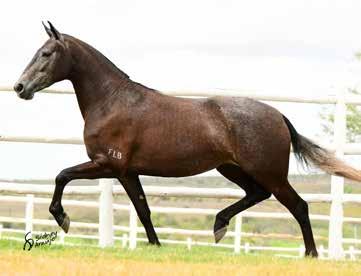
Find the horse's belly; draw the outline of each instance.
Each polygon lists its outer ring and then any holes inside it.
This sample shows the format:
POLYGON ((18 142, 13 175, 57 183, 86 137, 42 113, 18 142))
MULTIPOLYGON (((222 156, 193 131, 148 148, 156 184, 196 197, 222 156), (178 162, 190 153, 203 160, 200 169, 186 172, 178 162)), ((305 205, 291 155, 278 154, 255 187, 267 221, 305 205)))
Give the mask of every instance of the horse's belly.
POLYGON ((219 130, 211 124, 205 124, 203 125, 198 122, 198 127, 187 125, 187 128, 181 131, 165 132, 160 135, 157 132, 145 134, 138 144, 139 146, 136 151, 132 154, 130 166, 140 174, 154 175, 174 177, 194 175, 213 169, 226 162, 232 160, 231 149, 226 142, 225 132, 219 130))
POLYGON ((138 166, 137 164, 131 165, 129 169, 136 172, 141 175, 161 176, 166 177, 183 177, 187 176, 196 175, 208 171, 217 167, 222 163, 220 162, 207 162, 195 160, 190 160, 183 162, 171 161, 158 165, 156 160, 153 165, 143 166, 142 165, 138 166))
POLYGON ((158 176, 173 177, 178 177, 194 175, 213 169, 225 162, 215 154, 209 152, 201 155, 195 154, 187 156, 184 156, 180 154, 175 156, 169 155, 161 155, 145 156, 145 155, 133 158, 130 164, 129 169, 135 171, 139 174, 148 175, 158 176))

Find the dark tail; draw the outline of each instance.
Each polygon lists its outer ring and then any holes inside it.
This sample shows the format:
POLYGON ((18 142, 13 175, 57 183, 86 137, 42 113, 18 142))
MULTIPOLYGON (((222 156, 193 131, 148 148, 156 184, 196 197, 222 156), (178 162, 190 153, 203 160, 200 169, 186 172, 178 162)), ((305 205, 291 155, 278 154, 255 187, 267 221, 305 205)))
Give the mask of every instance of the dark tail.
POLYGON ((357 181, 361 181, 361 171, 355 169, 339 159, 331 152, 317 145, 307 138, 299 134, 289 120, 284 116, 283 117, 285 122, 288 128, 290 133, 292 146, 297 160, 303 163, 308 167, 310 162, 321 169, 330 174, 340 176, 357 181))

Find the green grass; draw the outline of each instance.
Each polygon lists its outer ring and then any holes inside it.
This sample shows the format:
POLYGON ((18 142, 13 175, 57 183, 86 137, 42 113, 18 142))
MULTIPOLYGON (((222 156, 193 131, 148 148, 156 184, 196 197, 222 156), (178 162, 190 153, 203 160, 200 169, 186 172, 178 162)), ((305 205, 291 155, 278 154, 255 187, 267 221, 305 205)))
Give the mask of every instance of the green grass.
POLYGON ((40 247, 34 247, 29 251, 23 251, 23 242, 1 239, 0 242, 0 249, 2 253, 16 253, 27 254, 33 256, 40 256, 55 257, 66 256, 99 257, 101 256, 105 258, 109 257, 114 258, 126 259, 140 261, 164 262, 175 261, 179 261, 189 263, 205 263, 222 264, 226 263, 233 264, 237 264, 240 260, 255 264, 268 261, 277 260, 282 263, 289 263, 292 259, 283 258, 272 256, 268 256, 261 254, 236 254, 230 249, 215 247, 207 247, 195 246, 189 251, 185 246, 177 245, 164 245, 160 247, 145 244, 141 244, 134 250, 123 249, 118 246, 110 248, 104 248, 80 246, 71 246, 54 244, 40 247))
POLYGON ((329 261, 313 259, 290 259, 254 254, 234 254, 232 251, 220 248, 193 247, 191 251, 181 246, 165 246, 159 247, 142 245, 134 250, 115 248, 74 247, 55 245, 34 248, 30 251, 23 251, 21 242, 5 240, 0 240, 0 260, 1 274, 8 275, 139 275, 218 275, 308 275, 357 275, 361 273, 361 262, 339 261, 329 261))
MULTIPOLYGON (((225 262, 230 263, 235 263, 240 256, 233 253, 232 250, 220 248, 198 247, 193 247, 189 251, 185 246, 173 245, 163 245, 162 247, 140 244, 135 250, 131 250, 120 248, 120 246, 112 248, 103 248, 103 249, 96 247, 56 245, 53 244, 49 246, 34 247, 29 251, 23 251, 23 242, 2 239, 4 240, 0 240, 0 248, 1 252, 16 253, 20 252, 34 256, 41 256, 45 255, 49 257, 71 256, 75 255, 85 257, 102 257, 106 258, 110 257, 114 258, 127 259, 139 261, 165 262, 174 261, 180 261, 190 263, 210 263, 221 264, 225 262)), ((247 255, 252 260, 251 255, 247 255)))

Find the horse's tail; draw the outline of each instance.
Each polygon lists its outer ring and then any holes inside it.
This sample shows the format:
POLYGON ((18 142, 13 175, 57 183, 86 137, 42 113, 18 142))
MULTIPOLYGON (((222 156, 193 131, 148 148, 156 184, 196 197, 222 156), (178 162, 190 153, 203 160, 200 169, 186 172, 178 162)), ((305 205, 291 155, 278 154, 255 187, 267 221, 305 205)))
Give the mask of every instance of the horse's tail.
POLYGON ((328 173, 334 175, 340 176, 357 181, 361 181, 361 171, 355 169, 339 159, 332 153, 325 149, 317 145, 307 138, 299 134, 289 120, 284 116, 283 117, 285 122, 288 128, 290 133, 292 146, 297 160, 303 163, 308 166, 310 161, 316 166, 328 173))

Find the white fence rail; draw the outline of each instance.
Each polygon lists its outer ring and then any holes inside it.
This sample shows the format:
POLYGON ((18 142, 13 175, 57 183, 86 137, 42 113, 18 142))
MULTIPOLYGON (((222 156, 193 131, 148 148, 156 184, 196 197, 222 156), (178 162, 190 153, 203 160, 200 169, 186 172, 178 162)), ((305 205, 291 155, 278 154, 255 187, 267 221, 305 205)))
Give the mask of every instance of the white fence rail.
MULTIPOLYGON (((330 96, 295 96, 265 95, 249 93, 242 91, 218 90, 204 92, 178 91, 164 92, 169 95, 180 96, 203 97, 218 95, 237 96, 245 96, 266 101, 296 102, 301 103, 335 104, 334 144, 329 146, 340 158, 345 154, 361 154, 361 144, 345 144, 346 128, 346 104, 354 104, 361 105, 361 96, 345 95, 342 90, 338 95, 330 96)), ((329 240, 328 257, 335 259, 343 258, 347 252, 353 257, 360 252, 351 247, 348 251, 343 250, 343 242, 352 242, 343 238, 342 232, 343 222, 359 223, 361 218, 347 218, 343 216, 343 202, 361 202, 361 195, 344 194, 343 178, 333 176, 331 183, 331 194, 306 194, 300 195, 309 202, 319 201, 331 203, 330 216, 311 216, 312 219, 320 219, 329 221, 329 240)), ((101 183, 101 187, 67 187, 65 193, 82 194, 100 194, 99 219, 101 225, 93 224, 86 224, 90 227, 99 228, 100 235, 99 240, 101 246, 111 245, 113 241, 113 230, 121 228, 112 225, 113 220, 111 210, 118 207, 112 201, 111 182, 101 183)), ((243 196, 242 191, 232 191, 225 189, 217 189, 211 190, 183 188, 168 188, 146 187, 146 194, 157 196, 183 196, 238 198, 243 196)), ((17 142, 51 143, 68 144, 82 144, 82 139, 76 138, 36 137, 0 135, 0 141, 17 142)), ((48 193, 49 186, 27 185, 21 188, 17 185, 11 185, 0 183, 0 191, 7 191, 27 193, 48 193)), ((136 233, 139 229, 135 227, 134 210, 130 209, 131 219, 129 229, 129 241, 131 249, 136 246, 136 233)), ((252 247, 248 245, 240 246, 240 236, 236 236, 234 249, 237 253, 242 247, 246 252, 252 247)), ((261 217, 291 218, 290 214, 273 214, 261 213, 261 217)), ((41 93, 72 94, 72 91, 54 90, 49 89, 41 93)), ((236 233, 240 231, 241 217, 237 217, 236 233)), ((113 193, 124 193, 120 187, 113 188, 113 193)), ((0 91, 12 91, 11 87, 0 87, 0 91)), ((30 196, 28 200, 40 201, 45 199, 34 198, 30 196)), ((81 226, 85 223, 73 223, 72 227, 81 226)), ((37 223, 49 223, 41 220, 31 219, 37 223)), ((253 212, 242 212, 243 218, 253 212)), ((95 204, 90 202, 83 202, 83 206, 95 204)), ((0 180, 4 182, 19 182, 15 180, 0 180)), ((27 221, 30 217, 31 208, 29 207, 27 221)), ((262 250, 260 246, 252 248, 262 250)), ((166 209, 169 212, 175 209, 166 209)), ((20 219, 12 219, 17 222, 20 219)))
MULTIPOLYGON (((70 190, 65 194, 80 195, 89 195, 100 194, 99 201, 62 200, 65 206, 78 206, 94 208, 99 208, 99 223, 71 222, 71 228, 98 229, 99 235, 78 235, 61 233, 61 243, 64 243, 65 237, 72 237, 92 239, 98 239, 101 247, 114 245, 114 240, 121 240, 123 248, 128 243, 130 249, 134 249, 139 241, 145 240, 138 237, 138 233, 144 233, 144 228, 138 226, 136 212, 131 204, 126 205, 112 203, 112 195, 117 194, 125 195, 123 188, 119 185, 113 186, 113 180, 101 179, 98 186, 69 186, 70 190), (113 210, 121 210, 129 212, 129 226, 113 225, 113 210), (126 232, 127 236, 114 237, 114 230, 126 232)), ((246 243, 242 244, 242 237, 289 238, 295 238, 290 235, 278 235, 246 233, 242 232, 242 218, 259 218, 294 219, 290 213, 258 212, 245 211, 236 216, 234 231, 227 231, 227 236, 234 239, 233 244, 225 243, 217 245, 210 243, 193 241, 191 237, 196 236, 213 237, 213 232, 209 230, 197 230, 166 228, 155 228, 159 234, 174 234, 187 236, 186 240, 160 240, 166 243, 183 244, 190 248, 194 245, 218 246, 233 249, 236 254, 242 250, 247 253, 252 250, 269 250, 279 252, 298 252, 301 257, 303 253, 303 246, 296 248, 253 246, 246 243)), ((5 183, 0 183, 0 192, 16 192, 23 195, 12 196, 4 195, 0 196, 0 202, 20 202, 25 203, 25 218, 7 217, 0 217, 0 222, 21 223, 25 225, 24 229, 14 229, 2 228, 0 232, 26 233, 33 230, 33 225, 57 226, 56 222, 52 220, 38 219, 33 218, 34 204, 50 205, 51 198, 35 197, 29 193, 29 188, 27 184, 5 183)), ((145 193, 152 195, 182 197, 189 195, 195 197, 198 191, 202 189, 202 194, 197 197, 218 198, 241 198, 239 191, 235 189, 201 188, 203 189, 183 187, 177 188, 171 187, 145 186, 145 193)), ((174 214, 215 215, 219 210, 213 209, 167 207, 150 206, 152 213, 174 214)), ((54 188, 49 185, 31 185, 35 191, 43 195, 51 195, 54 188)), ((332 198, 327 198, 322 195, 312 194, 304 194, 315 202, 331 202, 332 198)), ((352 246, 342 253, 349 255, 350 259, 354 259, 361 254, 361 250, 357 250, 352 246)), ((330 217, 325 215, 316 215, 310 214, 311 220, 330 221, 330 217)), ((342 239, 342 244, 361 244, 361 240, 353 239, 342 239)), ((361 224, 361 218, 344 217, 343 221, 361 224)), ((347 202, 361 202, 361 197, 347 198, 347 202)), ((328 253, 325 248, 319 247, 323 257, 327 257, 328 253)))

